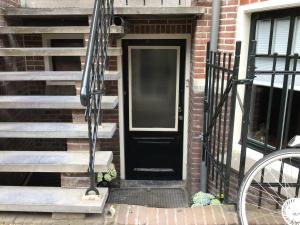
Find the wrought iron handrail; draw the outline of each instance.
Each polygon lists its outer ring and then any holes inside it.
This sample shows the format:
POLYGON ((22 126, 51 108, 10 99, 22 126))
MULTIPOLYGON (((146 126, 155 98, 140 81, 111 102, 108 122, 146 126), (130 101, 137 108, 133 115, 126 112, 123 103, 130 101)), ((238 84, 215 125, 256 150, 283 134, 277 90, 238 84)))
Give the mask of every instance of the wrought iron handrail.
POLYGON ((113 22, 113 6, 114 0, 95 0, 88 44, 86 56, 86 60, 83 75, 80 94, 81 104, 86 107, 85 118, 88 123, 89 147, 89 160, 88 171, 90 179, 90 186, 86 192, 86 196, 92 192, 99 196, 99 193, 96 187, 96 180, 94 168, 94 164, 98 135, 98 128, 102 122, 102 118, 101 99, 105 92, 104 78, 104 74, 108 61, 108 57, 107 52, 109 44, 110 28, 113 22))

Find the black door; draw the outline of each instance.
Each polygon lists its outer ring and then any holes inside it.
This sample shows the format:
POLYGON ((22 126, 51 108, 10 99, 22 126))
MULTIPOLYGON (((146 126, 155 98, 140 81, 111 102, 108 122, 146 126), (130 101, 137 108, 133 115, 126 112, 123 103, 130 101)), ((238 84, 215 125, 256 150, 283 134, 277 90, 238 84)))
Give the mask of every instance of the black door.
POLYGON ((182 180, 183 131, 184 105, 184 80, 186 45, 186 40, 123 40, 124 98, 125 142, 125 153, 126 179, 149 180, 182 180))

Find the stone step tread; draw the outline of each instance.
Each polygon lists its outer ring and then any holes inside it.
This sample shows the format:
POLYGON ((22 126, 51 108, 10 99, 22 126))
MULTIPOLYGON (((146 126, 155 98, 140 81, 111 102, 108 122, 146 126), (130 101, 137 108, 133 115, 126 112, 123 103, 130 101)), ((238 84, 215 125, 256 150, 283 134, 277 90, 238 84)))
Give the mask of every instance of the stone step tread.
POLYGON ((45 187, 11 186, 0 186, 0 211, 8 211, 35 212, 41 212, 64 213, 102 213, 107 199, 108 193, 108 188, 98 188, 99 192, 100 192, 99 199, 95 200, 83 200, 86 189, 73 189, 57 187, 45 187))
MULTIPOLYGON (((63 122, 58 123, 50 122, 52 123, 46 122, 0 122, 0 138, 72 138, 76 139, 81 138, 88 138, 88 124, 63 123, 63 122)), ((98 137, 107 139, 112 138, 116 130, 116 123, 102 123, 98 130, 98 137)))
MULTIPOLYGON (((82 79, 83 72, 81 71, 32 71, 14 72, 7 71, 3 72, 0 72, 0 80, 3 81, 81 81, 82 79)), ((105 71, 105 80, 118 80, 120 77, 121 72, 119 71, 105 71)))
MULTIPOLYGON (((205 12, 205 7, 201 6, 195 6, 173 7, 151 7, 139 6, 135 7, 131 6, 129 7, 114 7, 114 14, 117 15, 174 15, 203 15, 205 12)), ((74 15, 72 16, 81 15, 90 15, 94 12, 92 8, 74 8, 76 7, 70 8, 36 8, 6 7, 3 12, 4 16, 15 16, 24 17, 29 16, 34 17, 34 16, 38 17, 42 16, 46 17, 53 16, 62 16, 69 15, 67 16, 74 15)))
MULTIPOLYGON (((86 173, 89 163, 89 154, 88 150, 86 151, 1 151, 0 158, 0 172, 35 172, 72 173, 86 173)), ((100 172, 104 172, 108 171, 109 166, 112 161, 112 152, 104 151, 97 151, 95 158, 95 171, 100 172)))
MULTIPOLYGON (((79 96, 33 96, 27 95, 29 96, 0 96, 0 108, 5 109, 82 109, 86 108, 81 105, 79 96)), ((118 102, 118 96, 103 96, 101 105, 103 109, 113 109, 117 106, 118 102)))
MULTIPOLYGON (((85 56, 86 54, 87 48, 85 47, 33 47, 29 48, 0 48, 0 56, 52 56, 85 56)), ((107 52, 108 56, 121 56, 122 54, 122 49, 118 47, 109 47, 107 52)))
MULTIPOLYGON (((65 34, 69 33, 73 34, 78 33, 90 33, 90 27, 88 26, 49 26, 45 27, 39 26, 0 26, 0 34, 56 34, 56 33, 60 34, 65 33, 65 34)), ((112 34, 123 34, 124 32, 124 27, 120 26, 114 26, 116 25, 112 26, 111 25, 110 32, 112 34)))

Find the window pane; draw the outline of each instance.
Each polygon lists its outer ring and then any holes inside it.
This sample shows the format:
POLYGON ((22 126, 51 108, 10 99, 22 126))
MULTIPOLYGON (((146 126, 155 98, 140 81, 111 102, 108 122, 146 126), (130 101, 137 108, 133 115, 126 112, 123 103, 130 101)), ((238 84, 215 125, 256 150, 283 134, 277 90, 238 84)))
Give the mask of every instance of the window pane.
POLYGON ((300 101, 300 92, 298 91, 294 91, 293 96, 292 106, 291 111, 291 117, 289 123, 288 137, 288 141, 292 139, 294 136, 299 135, 300 135, 300 104, 298 104, 300 101))
MULTIPOLYGON (((271 57, 256 57, 256 61, 255 62, 256 66, 256 70, 272 70, 273 64, 273 58, 271 57)), ((281 58, 277 58, 276 66, 276 70, 279 71, 283 71, 285 68, 285 59, 281 58)))
POLYGON ((294 35, 293 42, 293 53, 297 53, 300 54, 300 17, 297 17, 295 23, 294 35))
POLYGON ((272 46, 273 44, 272 52, 275 53, 282 54, 286 54, 287 52, 288 39, 289 31, 290 20, 288 19, 276 19, 274 23, 273 41, 272 46))
POLYGON ((271 21, 269 20, 260 20, 258 21, 257 22, 256 28, 256 32, 257 50, 256 48, 257 54, 268 54, 269 44, 270 37, 271 21))
MULTIPOLYGON (((269 99, 270 87, 256 86, 255 84, 253 87, 253 98, 251 108, 251 114, 249 130, 249 137, 263 143, 265 142, 266 134, 267 116, 269 99)), ((280 105, 277 101, 281 99, 282 89, 274 88, 273 91, 273 95, 271 103, 270 125, 269 129, 268 144, 272 146, 276 146, 279 114, 280 109, 280 105)))
POLYGON ((131 49, 131 64, 132 70, 131 79, 132 96, 131 94, 132 108, 132 128, 176 128, 176 110, 177 66, 177 49, 131 49))

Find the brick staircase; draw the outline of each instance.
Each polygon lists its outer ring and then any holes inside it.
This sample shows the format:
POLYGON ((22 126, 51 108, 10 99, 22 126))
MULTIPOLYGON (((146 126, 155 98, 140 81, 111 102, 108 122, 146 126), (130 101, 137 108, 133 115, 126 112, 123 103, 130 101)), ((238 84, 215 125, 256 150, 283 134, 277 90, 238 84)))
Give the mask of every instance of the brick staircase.
MULTIPOLYGON (((84 200, 83 197, 87 188, 35 187, 13 186, 0 186, 0 211, 44 212, 61 213, 102 213, 109 191, 105 188, 99 188, 100 197, 95 200, 84 200)), ((1 149, 0 160, 0 172, 18 172, 63 173, 74 174, 87 172, 89 157, 88 148, 81 151, 54 151, 34 151, 30 149, 17 151, 6 151, 9 149, 1 149)), ((0 138, 25 139, 73 139, 80 140, 88 138, 88 128, 86 122, 61 122, 0 122, 0 138)), ((33 109, 38 110, 44 109, 73 110, 79 110, 84 116, 84 109, 81 105, 79 95, 69 96, 50 96, 44 95, 34 96, 30 95, 22 96, 13 96, 5 95, 0 97, 0 108, 11 110, 33 109)), ((6 82, 59 81, 71 81, 78 87, 82 78, 82 71, 6 71, 0 73, 0 81, 6 82)), ((42 47, 22 48, 13 46, 9 48, 0 48, 0 57, 28 57, 77 56, 84 57, 86 53, 86 47, 42 47)), ((47 34, 89 34, 89 27, 83 26, 17 26, 0 27, 0 35, 47 34)), ((95 172, 106 172, 112 160, 112 152, 104 152, 98 151, 96 155, 95 164, 95 172)), ((99 128, 99 138, 104 139, 112 138, 117 128, 115 123, 103 123, 99 128)), ((104 96, 101 107, 105 110, 113 110, 118 104, 118 96, 104 96)), ((106 71, 105 80, 118 80, 120 76, 120 71, 106 71)), ((109 56, 119 57, 123 54, 120 48, 112 47, 107 50, 109 56)), ((110 33, 120 35, 124 32, 123 27, 112 26, 110 33)), ((54 11, 49 18, 57 16, 54 11)), ((19 15, 10 14, 10 19, 19 15)), ((37 16, 43 16, 38 14, 39 9, 35 9, 37 16)))

